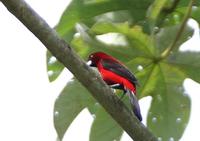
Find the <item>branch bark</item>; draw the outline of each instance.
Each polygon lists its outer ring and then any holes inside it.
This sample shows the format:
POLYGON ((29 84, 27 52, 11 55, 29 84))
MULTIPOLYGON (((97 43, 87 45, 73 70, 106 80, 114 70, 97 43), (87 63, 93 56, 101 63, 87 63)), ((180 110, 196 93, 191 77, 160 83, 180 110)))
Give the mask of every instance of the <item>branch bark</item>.
POLYGON ((133 113, 128 110, 128 109, 118 98, 96 73, 85 64, 84 62, 64 40, 60 38, 56 32, 52 29, 49 26, 26 2, 22 0, 0 0, 10 12, 14 15, 34 34, 46 47, 60 62, 64 64, 64 66, 68 68, 81 83, 90 91, 92 95, 105 109, 117 122, 130 136, 133 140, 138 141, 156 141, 157 139, 143 124, 139 122, 133 113))

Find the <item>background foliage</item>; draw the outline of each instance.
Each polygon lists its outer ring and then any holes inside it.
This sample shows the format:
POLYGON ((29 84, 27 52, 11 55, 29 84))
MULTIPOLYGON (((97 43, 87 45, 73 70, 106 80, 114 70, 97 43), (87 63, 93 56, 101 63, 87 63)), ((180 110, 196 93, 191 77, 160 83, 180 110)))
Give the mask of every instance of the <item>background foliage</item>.
MULTIPOLYGON (((188 123, 190 112, 190 100, 183 87, 183 82, 185 78, 190 78, 200 83, 200 62, 199 64, 200 54, 197 52, 191 52, 187 51, 183 52, 179 51, 180 46, 193 35, 193 29, 187 25, 184 25, 185 28, 181 28, 184 19, 187 14, 189 1, 187 0, 108 0, 72 0, 64 12, 56 28, 57 32, 67 41, 82 58, 86 59, 91 52, 102 51, 112 55, 125 63, 128 67, 137 77, 141 85, 138 89, 138 97, 142 98, 146 96, 151 96, 153 100, 150 107, 148 115, 147 124, 148 128, 157 136, 159 140, 166 141, 170 140, 175 141, 180 139, 188 123), (163 57, 163 52, 170 48, 174 42, 176 43, 170 53, 163 57), (181 30, 181 36, 177 38, 178 34, 181 30)), ((120 140, 123 130, 88 93, 88 92, 76 79, 67 84, 56 101, 54 109, 54 123, 59 139, 62 139, 66 131, 74 119, 84 108, 88 108, 95 118, 90 133, 90 141, 107 141, 120 140)), ((53 81, 57 78, 64 68, 64 66, 54 59, 48 51, 47 56, 47 63, 48 71, 50 71, 49 80, 53 81)), ((200 23, 200 1, 196 1, 192 7, 191 17, 200 23)), ((126 97, 123 102, 126 102, 126 97)))

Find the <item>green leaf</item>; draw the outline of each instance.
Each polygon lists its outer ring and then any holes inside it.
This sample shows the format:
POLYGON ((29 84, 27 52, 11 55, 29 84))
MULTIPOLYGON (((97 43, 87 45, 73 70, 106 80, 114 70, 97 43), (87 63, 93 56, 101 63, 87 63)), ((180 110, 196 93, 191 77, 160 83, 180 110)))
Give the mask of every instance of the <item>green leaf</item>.
POLYGON ((125 65, 131 70, 134 75, 135 73, 137 80, 138 78, 139 83, 139 87, 137 89, 137 94, 139 98, 141 98, 152 94, 152 92, 155 88, 155 86, 154 86, 157 80, 155 79, 158 77, 155 77, 154 66, 155 65, 153 61, 150 59, 139 57, 135 57, 137 58, 134 58, 125 65))
MULTIPOLYGON (((188 6, 189 1, 187 0, 181 0, 179 3, 179 7, 183 7, 188 6)), ((199 6, 200 5, 200 1, 199 0, 195 0, 194 3, 195 6, 199 6)))
POLYGON ((89 41, 85 42, 85 40, 81 37, 73 39, 72 44, 74 49, 80 56, 86 60, 87 60, 88 56, 93 52, 95 52, 100 51, 105 52, 117 58, 121 58, 123 55, 122 61, 126 61, 131 59, 132 58, 130 53, 132 50, 131 48, 124 46, 119 46, 107 45, 100 42, 94 39, 94 40, 89 41), (124 48, 124 52, 122 51, 124 48))
POLYGON ((199 24, 200 26, 200 13, 199 15, 200 11, 200 7, 194 6, 193 5, 192 14, 192 18, 196 20, 199 24))
MULTIPOLYGON (((117 0, 83 0, 85 1, 79 0, 73 0, 66 9, 63 14, 56 28, 57 32, 61 35, 59 36, 63 37, 69 44, 73 38, 75 32, 76 32, 74 28, 76 23, 82 22, 87 25, 92 25, 97 21, 101 19, 101 18, 96 17, 112 12, 113 17, 116 19, 120 19, 121 22, 127 21, 127 20, 132 21, 131 23, 135 22, 134 23, 145 20, 146 10, 153 0, 123 0, 125 1, 117 0), (119 17, 125 17, 124 14, 129 16, 129 18, 125 18, 124 19, 124 21, 119 17)), ((47 64, 47 67, 50 75, 49 76, 49 80, 52 81, 56 79, 62 71, 64 66, 57 61, 55 61, 55 62, 51 64, 47 64)), ((47 53, 47 60, 49 63, 49 59, 53 57, 47 53)), ((87 51, 87 55, 92 52, 90 51, 92 50, 88 51, 87 51)), ((108 50, 108 52, 113 52, 113 50, 108 50)), ((82 53, 86 51, 81 51, 82 53)), ((86 52, 85 55, 83 56, 86 56, 86 52)))
MULTIPOLYGON (((200 7, 198 6, 193 6, 192 9, 191 17, 199 23, 200 26, 200 13, 199 15, 200 11, 200 7)), ((187 10, 187 7, 180 7, 182 8, 178 8, 177 11, 178 12, 183 15, 184 15, 187 10)))
MULTIPOLYGON (((156 45, 155 45, 157 48, 157 54, 159 55, 174 42, 175 36, 176 38, 177 33, 180 28, 180 24, 177 25, 165 27, 160 29, 158 33, 157 33, 155 37, 155 41, 156 45)), ((193 35, 194 29, 190 28, 192 27, 186 26, 182 34, 177 43, 175 48, 179 49, 180 45, 182 44, 189 39, 193 35)))
MULTIPOLYGON (((157 21, 156 25, 157 25, 156 30, 157 32, 157 27, 163 27, 175 25, 180 24, 183 19, 183 18, 187 11, 187 9, 189 2, 188 0, 175 0, 171 1, 169 0, 167 1, 166 1, 165 5, 163 5, 162 9, 159 14, 159 17, 157 17, 157 21)), ((200 1, 196 0, 198 1, 193 2, 195 3, 192 9, 192 15, 191 17, 195 19, 199 19, 199 12, 198 8, 200 5, 200 1)), ((163 1, 159 1, 160 3, 163 1)))
POLYGON ((63 64, 62 64, 53 56, 52 55, 48 50, 47 53, 47 65, 48 77, 50 82, 54 81, 60 74, 63 70, 64 68, 63 64))
POLYGON ((142 27, 141 26, 137 26, 131 27, 127 24, 129 23, 119 23, 115 24, 107 22, 98 22, 100 23, 96 23, 91 29, 91 31, 95 33, 96 35, 100 34, 113 33, 119 33, 125 36, 128 44, 132 49, 133 47, 132 53, 135 53, 135 56, 141 55, 144 57, 152 57, 154 51, 153 50, 153 46, 151 38, 146 34, 142 31, 142 27))
POLYGON ((126 21, 127 22, 131 24, 132 23, 134 23, 134 17, 132 17, 131 12, 130 14, 129 10, 118 10, 120 11, 107 12, 109 13, 102 14, 98 16, 94 16, 96 17, 94 18, 96 22, 104 22, 109 21, 113 23, 122 23, 126 21))
POLYGON ((84 25, 79 24, 78 29, 81 36, 73 39, 72 44, 74 48, 78 53, 81 57, 82 56, 85 60, 91 52, 102 51, 112 55, 116 57, 119 56, 124 56, 125 61, 130 59, 130 55, 129 56, 128 51, 130 54, 130 49, 131 51, 132 49, 126 46, 114 45, 110 45, 103 43, 96 38, 87 31, 88 28, 84 25), (124 52, 121 50, 124 49, 124 52))
POLYGON ((90 134, 90 141, 111 141, 115 140, 116 141, 120 141, 121 135, 122 137, 123 130, 110 116, 102 107, 99 107, 98 111, 96 112, 96 116, 92 125, 91 131, 90 134))
POLYGON ((163 141, 167 141, 171 140, 178 141, 181 137, 188 122, 190 113, 190 101, 189 97, 185 94, 184 93, 184 89, 182 83, 185 77, 184 73, 180 70, 164 63, 163 63, 158 66, 159 72, 157 76, 158 78, 158 83, 157 87, 154 91, 153 99, 151 105, 148 116, 148 120, 147 122, 148 126, 152 131, 159 139, 163 141))
MULTIPOLYGON (((125 64, 136 76, 139 80, 140 85, 137 89, 138 97, 140 98, 151 95, 153 98, 148 118, 148 126, 157 137, 161 137, 163 141, 171 139, 178 140, 181 136, 189 120, 190 106, 190 101, 186 94, 184 94, 182 83, 185 78, 190 77, 199 83, 200 77, 198 72, 200 64, 198 63, 200 58, 198 53, 182 52, 178 51, 179 46, 191 36, 193 32, 192 28, 187 27, 183 34, 176 45, 176 49, 166 58, 159 60, 161 53, 173 43, 180 26, 182 18, 185 12, 178 9, 184 9, 188 4, 188 0, 181 0, 179 4, 175 8, 175 10, 163 15, 164 9, 174 2, 162 0, 122 0, 73 0, 64 13, 59 23, 56 28, 59 33, 64 39, 68 41, 73 48, 82 58, 86 60, 89 54, 96 51, 103 51, 115 57, 125 64), (124 44, 121 44, 119 40, 111 38, 114 43, 108 43, 101 38, 110 38, 110 34, 121 38, 124 44), (76 31, 74 28, 78 22, 82 30, 78 30, 80 36, 73 36, 76 31), (147 31, 150 24, 153 30, 157 29, 153 34, 149 35, 147 31), (158 28, 153 24, 158 24, 158 28), (160 25, 156 22, 160 21, 160 25)), ((113 119, 90 97, 87 91, 76 81, 68 83, 55 104, 55 114, 54 119, 59 138, 62 138, 65 132, 75 117, 79 114, 82 109, 87 107, 92 114, 95 114, 96 117, 92 126, 90 136, 90 140, 103 140, 107 141, 114 140, 120 140, 123 131, 113 119)), ((56 61, 48 66, 48 70, 53 70, 53 75, 49 80, 54 80, 63 69, 56 61)), ((193 8, 193 16, 198 19, 198 14, 193 8)), ((124 102, 130 106, 127 96, 124 102)), ((48 56, 48 62, 51 63, 51 56, 48 56)))
POLYGON ((180 51, 175 53, 171 55, 170 55, 167 61, 170 65, 178 68, 188 76, 185 77, 188 77, 199 83, 200 83, 200 53, 198 52, 192 52, 188 51, 182 52, 180 51))
MULTIPOLYGON (((127 45, 110 45, 100 41, 95 38, 96 36, 86 32, 85 26, 83 27, 82 25, 83 30, 82 28, 80 32, 81 33, 81 37, 77 37, 73 39, 72 44, 73 47, 77 53, 85 59, 86 59, 91 52, 100 51, 106 52, 111 55, 117 58, 121 58, 121 62, 126 62, 132 60, 134 55, 134 58, 140 56, 149 58, 150 56, 150 48, 151 44, 143 44, 143 42, 149 40, 147 41, 151 42, 147 35, 143 33, 139 27, 135 27, 130 29, 128 25, 125 23, 126 24, 121 24, 121 28, 117 23, 117 27, 121 29, 117 29, 118 32, 125 32, 129 30, 131 32, 126 34, 128 35, 130 39, 129 39, 131 43, 127 43, 127 45)), ((96 28, 98 31, 99 27, 101 30, 101 25, 104 26, 104 23, 101 24, 97 24, 97 28, 96 27, 92 28, 91 32, 93 32, 93 34, 96 34, 96 28)), ((108 33, 106 30, 103 30, 105 36, 107 32, 108 33)), ((113 23, 109 25, 114 26, 113 23)), ((107 27, 108 24, 105 23, 107 27)))
POLYGON ((158 81, 157 79, 158 79, 157 75, 159 75, 158 72, 158 67, 155 66, 157 65, 152 64, 152 65, 148 67, 142 71, 137 75, 139 77, 137 77, 140 81, 141 85, 140 83, 141 86, 138 89, 139 97, 141 98, 149 95, 153 95, 157 85, 158 81))
POLYGON ((147 13, 147 16, 149 20, 150 24, 151 22, 151 27, 152 29, 150 30, 153 30, 153 28, 155 25, 156 21, 160 14, 163 8, 164 7, 165 7, 167 0, 155 0, 151 6, 150 5, 149 9, 147 13))
POLYGON ((153 0, 122 0, 124 1, 118 0, 102 0, 98 1, 84 0, 85 1, 79 0, 73 0, 67 8, 63 14, 59 23, 56 27, 57 32, 68 41, 70 41, 72 38, 73 33, 75 32, 74 29, 75 24, 80 22, 89 23, 93 23, 94 21, 93 17, 109 12, 125 10, 128 10, 132 16, 134 20, 133 20, 136 24, 136 22, 144 20, 146 17, 146 10, 153 0))
POLYGON ((61 141, 66 131, 70 125, 76 117, 84 108, 89 107, 93 107, 95 104, 95 100, 91 97, 89 93, 77 80, 72 80, 74 81, 69 82, 60 94, 58 98, 56 100, 54 107, 54 125, 58 135, 58 137, 61 141))

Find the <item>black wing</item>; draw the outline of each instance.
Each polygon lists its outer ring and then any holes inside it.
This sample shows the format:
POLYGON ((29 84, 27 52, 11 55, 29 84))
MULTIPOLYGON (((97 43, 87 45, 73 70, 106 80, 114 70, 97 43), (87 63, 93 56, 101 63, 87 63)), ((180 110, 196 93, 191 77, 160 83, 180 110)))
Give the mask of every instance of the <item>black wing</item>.
POLYGON ((102 64, 104 68, 105 69, 111 71, 127 79, 132 83, 136 85, 137 83, 138 85, 138 82, 135 76, 124 66, 117 62, 111 61, 113 60, 104 59, 102 60, 102 64))

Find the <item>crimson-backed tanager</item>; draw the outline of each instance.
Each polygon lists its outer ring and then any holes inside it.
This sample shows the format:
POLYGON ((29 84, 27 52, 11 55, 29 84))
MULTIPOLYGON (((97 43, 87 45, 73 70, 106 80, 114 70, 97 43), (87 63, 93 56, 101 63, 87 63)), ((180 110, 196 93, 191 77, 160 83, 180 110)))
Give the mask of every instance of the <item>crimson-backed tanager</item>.
POLYGON ((92 67, 97 67, 97 68, 101 75, 103 79, 107 84, 111 86, 111 88, 120 89, 124 91, 129 97, 131 105, 132 108, 134 113, 139 120, 142 121, 142 117, 140 111, 140 109, 136 95, 136 86, 138 83, 138 82, 135 76, 128 70, 126 66, 125 66, 119 61, 113 57, 105 53, 101 52, 96 52, 89 55, 88 62, 87 64, 92 67))

